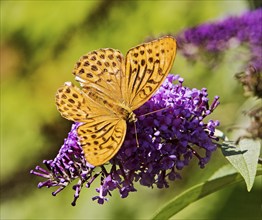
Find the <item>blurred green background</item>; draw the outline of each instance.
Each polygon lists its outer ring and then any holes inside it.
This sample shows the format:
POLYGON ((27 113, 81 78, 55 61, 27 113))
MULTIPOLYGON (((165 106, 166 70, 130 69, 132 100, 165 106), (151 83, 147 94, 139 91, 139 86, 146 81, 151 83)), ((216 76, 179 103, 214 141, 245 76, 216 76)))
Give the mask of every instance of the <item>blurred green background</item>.
MULTIPOLYGON (((101 206, 91 200, 92 196, 96 195, 95 188, 98 184, 93 184, 90 189, 83 189, 75 208, 70 205, 74 192, 70 186, 53 198, 51 194, 54 189, 37 189, 37 183, 43 179, 29 174, 29 170, 42 163, 42 159, 53 159, 61 146, 69 131, 71 123, 61 117, 56 108, 54 100, 54 95, 58 87, 66 81, 74 81, 71 71, 75 63, 81 55, 92 50, 105 47, 112 47, 120 50, 125 54, 129 48, 141 43, 148 37, 157 37, 164 34, 175 34, 185 29, 206 22, 220 20, 230 15, 239 15, 248 10, 255 5, 247 1, 195 1, 130 1, 99 0, 95 1, 1 1, 1 163, 1 219, 149 219, 155 211, 171 198, 196 183, 206 179, 219 167, 226 162, 219 150, 214 155, 211 161, 204 170, 199 168, 195 159, 190 166, 183 171, 183 179, 171 184, 169 189, 161 190, 137 186, 138 192, 131 194, 125 199, 120 199, 118 193, 114 192, 109 202, 101 206)), ((178 52, 172 73, 178 73, 185 78, 185 85, 198 88, 207 87, 212 101, 214 95, 219 95, 221 99, 221 104, 212 117, 221 121, 221 130, 235 123, 237 119, 237 110, 245 100, 242 94, 242 88, 233 78, 235 73, 241 71, 241 63, 233 62, 227 55, 216 69, 212 70, 202 62, 191 64, 178 52)), ((177 215, 175 219, 259 219, 261 215, 261 178, 256 180, 255 186, 251 192, 247 193, 244 182, 214 194, 190 206, 177 215)))

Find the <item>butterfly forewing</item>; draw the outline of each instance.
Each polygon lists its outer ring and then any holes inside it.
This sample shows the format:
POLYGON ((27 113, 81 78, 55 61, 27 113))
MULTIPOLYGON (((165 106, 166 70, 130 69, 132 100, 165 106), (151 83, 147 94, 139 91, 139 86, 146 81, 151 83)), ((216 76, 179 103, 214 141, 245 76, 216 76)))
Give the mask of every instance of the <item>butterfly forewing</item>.
POLYGON ((122 54, 117 50, 109 48, 104 49, 100 49, 89 53, 81 57, 79 61, 76 64, 73 73, 75 75, 76 79, 84 89, 88 90, 90 87, 98 92, 102 93, 105 98, 111 98, 115 102, 122 102, 123 100, 121 86, 122 82, 124 79, 124 58, 122 54))
POLYGON ((112 117, 112 113, 109 109, 105 108, 98 103, 92 99, 85 93, 73 84, 71 82, 67 82, 60 88, 59 88, 56 94, 56 105, 58 110, 61 114, 64 117, 69 120, 79 122, 84 122, 96 120, 97 115, 98 116, 107 116, 112 117))
POLYGON ((61 114, 64 117, 69 120, 80 122, 78 121, 83 121, 87 118, 85 116, 91 113, 91 109, 87 106, 86 105, 86 101, 84 96, 81 90, 73 85, 71 82, 67 82, 60 88, 59 88, 56 94, 56 105, 58 110, 61 114))
POLYGON ((165 79, 172 67, 176 52, 176 42, 174 38, 170 37, 164 37, 157 40, 148 43, 142 44, 129 50, 126 57, 126 78, 125 87, 127 88, 127 92, 125 98, 131 107, 132 111, 136 109, 145 103, 154 93, 161 85, 164 79, 165 79))

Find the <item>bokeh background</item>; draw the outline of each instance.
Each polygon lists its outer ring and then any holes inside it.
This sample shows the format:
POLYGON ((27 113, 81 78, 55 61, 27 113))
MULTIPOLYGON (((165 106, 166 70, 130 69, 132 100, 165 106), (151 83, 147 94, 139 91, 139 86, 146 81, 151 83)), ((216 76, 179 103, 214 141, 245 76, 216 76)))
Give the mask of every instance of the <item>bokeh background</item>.
MULTIPOLYGON (((108 202, 102 206, 91 200, 92 196, 96 195, 95 184, 89 189, 83 189, 76 207, 70 205, 74 192, 70 186, 54 197, 50 194, 54 189, 37 189, 37 184, 41 179, 28 173, 37 165, 41 165, 43 159, 53 159, 70 130, 71 122, 62 118, 56 109, 54 99, 54 95, 58 87, 66 81, 74 81, 71 71, 79 57, 89 51, 100 48, 109 47, 118 49, 125 54, 129 48, 141 43, 146 39, 166 34, 176 34, 188 28, 207 22, 217 21, 231 15, 239 15, 255 7, 258 2, 254 1, 223 0, 217 1, 139 1, 92 0, 88 1, 1 1, 1 167, 1 219, 149 219, 155 211, 171 198, 193 185, 206 179, 219 167, 227 163, 218 149, 205 169, 200 169, 195 161, 183 171, 183 179, 170 184, 170 189, 151 189, 137 185, 138 192, 131 194, 125 199, 119 198, 119 194, 115 191, 108 202)), ((211 117, 221 121, 221 130, 225 130, 228 126, 234 125, 237 118, 237 110, 245 100, 241 86, 234 79, 234 73, 241 71, 241 63, 232 62, 231 51, 220 62, 215 69, 211 69, 203 62, 190 63, 178 52, 172 73, 179 73, 185 80, 184 85, 198 88, 207 87, 211 99, 216 95, 221 96, 221 105, 211 117)), ((191 205, 177 215, 175 219, 259 219, 261 215, 261 178, 256 180, 253 190, 248 193, 243 182, 239 184, 218 192, 191 205)))

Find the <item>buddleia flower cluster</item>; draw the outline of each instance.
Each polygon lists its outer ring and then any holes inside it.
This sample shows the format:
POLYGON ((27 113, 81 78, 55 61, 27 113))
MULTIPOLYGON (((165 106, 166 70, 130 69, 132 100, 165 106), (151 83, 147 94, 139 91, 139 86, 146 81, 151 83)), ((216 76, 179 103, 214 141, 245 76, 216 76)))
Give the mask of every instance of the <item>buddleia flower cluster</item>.
POLYGON ((224 20, 216 22, 202 24, 196 27, 187 29, 176 36, 178 43, 183 54, 190 60, 196 60, 200 57, 203 58, 215 61, 213 64, 218 64, 218 58, 231 48, 236 48, 240 46, 245 46, 248 50, 248 52, 237 53, 238 59, 243 59, 241 60, 247 64, 245 68, 251 65, 260 73, 262 70, 262 61, 261 57, 262 51, 262 29, 261 25, 262 17, 262 8, 253 11, 249 11, 240 16, 233 16, 229 17, 224 20))
POLYGON ((83 151, 78 141, 77 128, 80 124, 78 123, 73 124, 68 136, 55 159, 42 161, 46 168, 38 166, 30 173, 46 179, 38 184, 38 188, 47 187, 59 187, 52 195, 56 195, 73 181, 79 180, 73 187, 75 191, 74 198, 72 205, 75 205, 83 186, 89 188, 94 181, 100 181, 100 186, 96 189, 97 195, 92 198, 100 204, 103 204, 107 200, 113 190, 118 190, 121 198, 126 198, 130 192, 136 192, 135 183, 148 187, 167 188, 170 182, 181 178, 180 171, 189 164, 194 157, 197 158, 200 167, 202 168, 207 164, 217 147, 218 138, 214 135, 215 129, 220 123, 214 120, 204 121, 205 118, 212 113, 219 104, 218 97, 215 97, 213 101, 209 104, 207 89, 191 89, 183 86, 183 79, 179 76, 170 74, 153 97, 134 112, 137 116, 136 127, 136 131, 134 128, 134 123, 128 123, 127 133, 124 142, 119 151, 108 163, 98 167, 94 167, 86 162, 83 151), (136 135, 138 139, 139 146, 137 146, 136 135))

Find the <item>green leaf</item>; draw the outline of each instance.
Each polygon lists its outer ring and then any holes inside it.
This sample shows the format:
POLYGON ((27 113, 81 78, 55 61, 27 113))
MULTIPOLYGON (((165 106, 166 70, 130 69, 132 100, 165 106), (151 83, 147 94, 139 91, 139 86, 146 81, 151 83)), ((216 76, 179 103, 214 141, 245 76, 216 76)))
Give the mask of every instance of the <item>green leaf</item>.
MULTIPOLYGON (((199 184, 189 189, 176 197, 169 202, 163 207, 159 210, 156 213, 152 219, 154 220, 159 219, 163 220, 168 219, 189 205, 194 202, 204 197, 213 193, 230 185, 242 181, 241 175, 230 165, 226 165, 218 170, 208 181, 199 184)), ((262 175, 262 168, 259 168, 256 175, 262 175)))
POLYGON ((222 152, 226 158, 240 174, 241 174, 245 181, 247 186, 247 190, 250 191, 253 185, 255 178, 257 167, 260 150, 261 146, 260 141, 256 141, 251 139, 241 139, 239 143, 237 144, 228 142, 224 142, 222 146, 221 145, 222 152))

